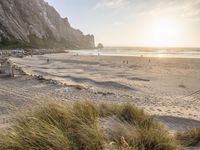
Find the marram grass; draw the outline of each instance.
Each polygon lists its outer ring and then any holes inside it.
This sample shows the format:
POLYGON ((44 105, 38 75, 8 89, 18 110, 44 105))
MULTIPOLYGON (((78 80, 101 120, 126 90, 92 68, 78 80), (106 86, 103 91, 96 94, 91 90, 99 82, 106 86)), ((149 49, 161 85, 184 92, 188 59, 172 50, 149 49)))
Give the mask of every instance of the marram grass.
POLYGON ((177 133, 177 138, 181 143, 182 144, 186 146, 200 146, 200 126, 196 126, 196 127, 191 128, 193 129, 189 129, 185 131, 177 133))
POLYGON ((177 142, 173 137, 169 135, 168 131, 142 110, 130 104, 124 104, 120 105, 114 104, 96 104, 89 102, 79 102, 72 104, 67 104, 63 102, 53 102, 51 101, 35 108, 34 109, 18 118, 10 128, 0 130, 0 150, 104 150, 102 149, 112 150, 174 150, 178 149, 177 142), (112 118, 109 126, 100 121, 103 118, 109 122, 108 118, 112 118))

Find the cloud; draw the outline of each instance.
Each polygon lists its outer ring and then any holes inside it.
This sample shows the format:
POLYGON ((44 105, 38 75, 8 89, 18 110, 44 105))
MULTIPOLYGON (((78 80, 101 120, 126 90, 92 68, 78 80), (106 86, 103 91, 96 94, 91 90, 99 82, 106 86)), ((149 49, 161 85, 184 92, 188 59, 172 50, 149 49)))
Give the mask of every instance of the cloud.
POLYGON ((116 27, 121 26, 124 24, 124 23, 120 21, 115 21, 114 23, 113 21, 113 26, 118 26, 116 27))
POLYGON ((119 12, 121 13, 125 13, 130 16, 135 15, 144 16, 142 17, 149 16, 155 17, 162 16, 171 16, 184 19, 200 19, 200 0, 98 0, 94 8, 97 9, 110 9, 110 10, 114 9, 119 12))
POLYGON ((182 6, 184 7, 180 8, 180 12, 182 12, 182 17, 187 18, 200 19, 200 0, 190 0, 192 1, 187 1, 187 4, 186 1, 185 2, 186 4, 184 5, 182 6))
POLYGON ((95 8, 119 8, 127 6, 130 2, 130 0, 98 0, 100 1, 96 4, 95 8))
POLYGON ((159 0, 148 0, 147 2, 143 2, 137 5, 141 7, 137 7, 138 11, 138 14, 142 15, 159 16, 165 16, 169 15, 178 17, 186 19, 200 19, 200 0, 172 0, 174 1, 168 0, 163 1, 159 0))

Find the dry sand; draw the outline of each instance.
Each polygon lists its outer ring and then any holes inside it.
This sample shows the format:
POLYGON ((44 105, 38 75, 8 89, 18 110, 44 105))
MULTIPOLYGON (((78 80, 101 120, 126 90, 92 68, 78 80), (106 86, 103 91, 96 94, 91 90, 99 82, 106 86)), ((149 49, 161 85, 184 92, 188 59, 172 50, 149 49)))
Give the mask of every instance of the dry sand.
MULTIPOLYGON (((97 102, 101 101, 118 102, 116 103, 127 102, 132 102, 138 106, 143 108, 152 115, 160 116, 159 119, 171 128, 176 130, 198 124, 200 120, 200 71, 200 59, 150 58, 133 57, 89 56, 75 56, 71 54, 51 54, 53 55, 48 55, 28 57, 22 59, 18 58, 12 58, 12 61, 18 66, 22 67, 23 70, 29 74, 36 75, 40 75, 48 79, 53 79, 66 84, 69 86, 61 86, 35 80, 27 76, 20 76, 14 79, 4 79, 0 78, 0 88, 1 92, 0 97, 6 97, 20 105, 38 99, 38 100, 43 99, 44 100, 49 98, 73 101, 74 100, 87 100, 89 99, 97 102), (77 85, 86 88, 82 90, 75 88, 77 85), (14 97, 11 93, 18 94, 14 97), (47 58, 49 58, 50 62, 47 62, 47 58), (75 87, 68 87, 72 85, 75 87), (24 98, 26 102, 23 101, 24 98)), ((1 109, 4 110, 7 106, 7 102, 3 101, 0 103, 5 103, 5 108, 1 109)))

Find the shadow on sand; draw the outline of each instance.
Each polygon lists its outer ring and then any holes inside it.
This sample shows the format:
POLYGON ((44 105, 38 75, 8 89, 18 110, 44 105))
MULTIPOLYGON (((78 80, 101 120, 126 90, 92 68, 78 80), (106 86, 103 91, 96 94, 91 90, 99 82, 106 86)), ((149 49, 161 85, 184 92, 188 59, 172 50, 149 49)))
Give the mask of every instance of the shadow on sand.
POLYGON ((194 126, 200 125, 200 121, 192 119, 178 117, 170 116, 158 116, 158 119, 168 127, 173 130, 181 130, 190 128, 194 126))

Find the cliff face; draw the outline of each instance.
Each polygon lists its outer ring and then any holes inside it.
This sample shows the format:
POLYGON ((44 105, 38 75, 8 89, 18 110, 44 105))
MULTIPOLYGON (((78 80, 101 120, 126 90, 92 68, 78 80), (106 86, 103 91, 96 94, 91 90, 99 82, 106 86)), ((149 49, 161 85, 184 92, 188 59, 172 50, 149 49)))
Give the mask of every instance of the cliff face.
POLYGON ((4 47, 8 46, 15 47, 33 47, 38 48, 49 47, 53 48, 54 47, 72 48, 76 49, 87 48, 94 48, 94 35, 83 35, 82 32, 71 27, 69 23, 67 18, 61 18, 57 11, 46 2, 42 0, 0 0, 0 47, 4 47))

